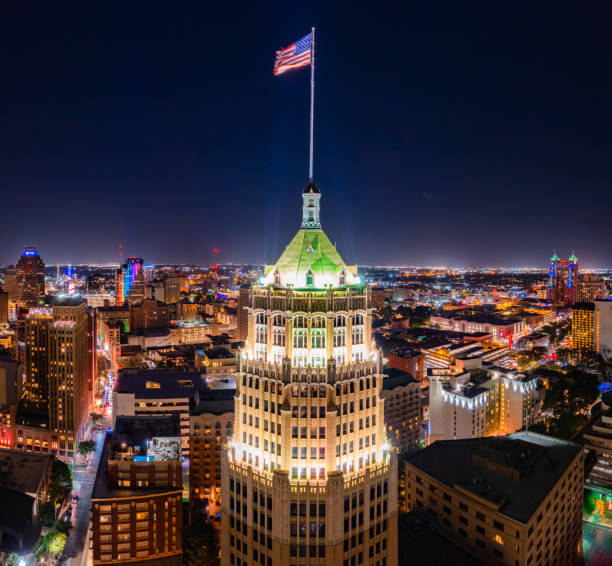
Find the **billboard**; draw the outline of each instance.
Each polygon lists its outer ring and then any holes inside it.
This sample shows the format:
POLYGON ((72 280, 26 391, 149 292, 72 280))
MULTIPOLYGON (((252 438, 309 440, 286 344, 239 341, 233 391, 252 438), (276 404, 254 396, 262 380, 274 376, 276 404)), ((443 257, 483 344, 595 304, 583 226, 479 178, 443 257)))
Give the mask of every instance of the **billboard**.
POLYGON ((181 457, 181 441, 180 437, 152 437, 151 440, 147 441, 147 457, 148 461, 180 461, 181 457))

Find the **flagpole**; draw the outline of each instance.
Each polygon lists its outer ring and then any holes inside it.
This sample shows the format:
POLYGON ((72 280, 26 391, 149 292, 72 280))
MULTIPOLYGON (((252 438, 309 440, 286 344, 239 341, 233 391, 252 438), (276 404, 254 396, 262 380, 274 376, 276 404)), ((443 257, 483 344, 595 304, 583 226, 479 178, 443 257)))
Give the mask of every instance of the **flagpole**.
POLYGON ((309 168, 309 180, 313 182, 313 141, 314 119, 314 92, 315 84, 314 80, 315 64, 315 28, 312 26, 311 35, 311 89, 310 112, 310 145, 309 168))

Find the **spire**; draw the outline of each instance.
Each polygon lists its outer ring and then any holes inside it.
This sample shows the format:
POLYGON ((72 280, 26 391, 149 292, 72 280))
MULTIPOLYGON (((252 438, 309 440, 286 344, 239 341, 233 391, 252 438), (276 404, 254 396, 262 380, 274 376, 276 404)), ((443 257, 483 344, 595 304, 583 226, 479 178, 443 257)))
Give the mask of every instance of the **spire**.
POLYGON ((572 249, 572 253, 568 260, 571 262, 577 262, 578 260, 578 259, 575 255, 572 249))
POLYGON ((560 259, 557 255, 555 250, 553 255, 550 260, 551 262, 560 261, 560 259))
POLYGON ((319 217, 320 207, 319 203, 320 197, 320 192, 311 179, 302 193, 303 203, 303 215, 301 228, 309 230, 320 230, 321 226, 319 217))

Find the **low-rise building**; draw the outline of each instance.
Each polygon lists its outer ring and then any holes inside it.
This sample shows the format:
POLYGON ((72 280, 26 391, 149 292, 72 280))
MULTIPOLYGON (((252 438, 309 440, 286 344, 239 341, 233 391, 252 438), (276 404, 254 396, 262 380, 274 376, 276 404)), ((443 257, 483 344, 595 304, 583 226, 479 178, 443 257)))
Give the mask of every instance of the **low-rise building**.
POLYGON ((90 558, 94 566, 112 564, 155 565, 180 566, 182 562, 182 475, 180 430, 177 417, 168 416, 147 416, 143 417, 120 417, 116 420, 114 432, 106 437, 91 497, 90 544, 90 558))
POLYGON ((236 354, 228 348, 222 347, 217 347, 210 349, 198 349, 195 354, 195 365, 196 369, 205 368, 206 373, 212 375, 219 373, 230 373, 236 371, 236 354))
POLYGON ((582 520, 584 465, 584 453, 580 445, 537 434, 521 432, 504 437, 435 442, 406 461, 406 509, 426 510, 437 530, 488 565, 571 565, 580 563, 582 543, 582 520))

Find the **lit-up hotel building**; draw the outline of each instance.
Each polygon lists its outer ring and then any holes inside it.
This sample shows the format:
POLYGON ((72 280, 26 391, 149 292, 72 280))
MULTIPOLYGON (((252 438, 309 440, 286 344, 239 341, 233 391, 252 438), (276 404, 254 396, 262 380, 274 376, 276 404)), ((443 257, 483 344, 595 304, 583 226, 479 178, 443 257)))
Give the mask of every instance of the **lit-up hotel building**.
POLYGON ((579 269, 578 258, 572 253, 568 260, 561 260, 556 253, 550 258, 549 270, 549 281, 548 298, 554 305, 563 306, 570 306, 576 301, 576 288, 578 281, 578 273, 579 269))
POLYGON ((593 302, 574 303, 572 310, 572 326, 571 330, 572 344, 575 353, 579 358, 588 353, 595 353, 600 354, 607 360, 612 359, 612 300, 597 300, 593 302))
POLYGON ((222 485, 222 564, 236 566, 263 564, 267 566, 371 564, 389 566, 397 565, 397 469, 385 433, 381 356, 371 340, 371 316, 369 292, 357 274, 356 266, 346 266, 319 223, 319 190, 310 182, 303 193, 303 225, 275 264, 266 268, 264 277, 250 289, 246 309, 248 313, 248 337, 238 362, 234 433, 223 462, 222 485))

